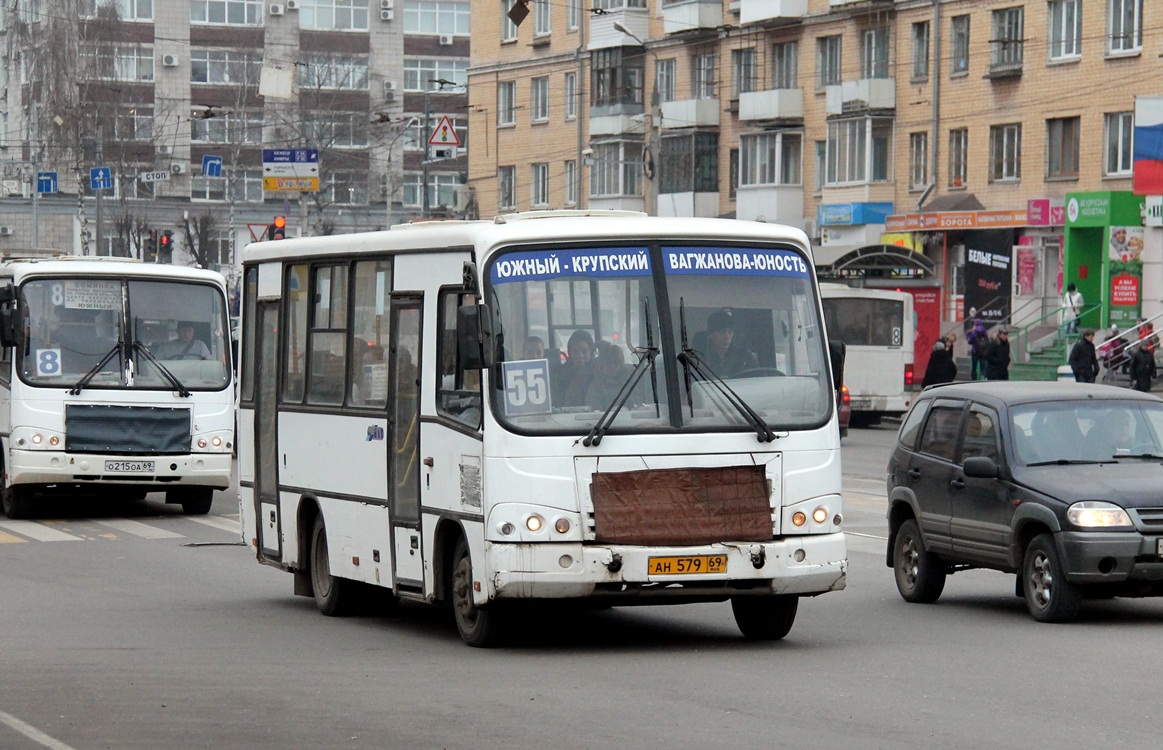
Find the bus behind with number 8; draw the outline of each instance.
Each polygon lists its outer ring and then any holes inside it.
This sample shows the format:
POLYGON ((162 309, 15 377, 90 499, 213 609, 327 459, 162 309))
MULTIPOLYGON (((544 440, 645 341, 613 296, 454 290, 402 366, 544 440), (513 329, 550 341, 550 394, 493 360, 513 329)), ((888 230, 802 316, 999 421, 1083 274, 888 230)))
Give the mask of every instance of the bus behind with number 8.
POLYGON ((390 598, 449 603, 462 638, 473 647, 502 640, 520 603, 551 600, 618 605, 729 601, 739 628, 750 639, 779 639, 791 631, 800 599, 845 588, 846 570, 836 398, 843 348, 829 345, 807 237, 797 229, 761 223, 710 219, 657 219, 630 212, 519 213, 488 221, 416 223, 379 232, 251 244, 244 252, 239 465, 243 533, 261 562, 293 573, 294 593, 312 597, 327 616, 350 611, 372 590, 390 598))

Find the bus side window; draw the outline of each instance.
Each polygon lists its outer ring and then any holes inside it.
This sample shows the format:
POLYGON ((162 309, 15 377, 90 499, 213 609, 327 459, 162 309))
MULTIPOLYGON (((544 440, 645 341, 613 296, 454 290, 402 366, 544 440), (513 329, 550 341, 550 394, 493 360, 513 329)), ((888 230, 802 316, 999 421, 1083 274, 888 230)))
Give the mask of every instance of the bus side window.
POLYGON ((462 368, 458 359, 457 336, 457 310, 460 305, 474 303, 473 297, 458 289, 442 290, 438 302, 439 328, 437 332, 437 354, 440 367, 437 376, 437 408, 440 413, 465 424, 475 427, 480 426, 482 403, 479 370, 469 370, 462 368))

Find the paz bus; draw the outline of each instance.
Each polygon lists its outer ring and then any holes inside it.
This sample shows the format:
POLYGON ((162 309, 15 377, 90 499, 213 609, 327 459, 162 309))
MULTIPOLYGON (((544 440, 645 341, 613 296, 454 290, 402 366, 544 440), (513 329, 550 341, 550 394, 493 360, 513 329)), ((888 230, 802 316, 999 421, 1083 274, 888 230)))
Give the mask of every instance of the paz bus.
POLYGON ((572 600, 614 605, 728 601, 745 638, 780 639, 791 629, 800 599, 845 588, 846 570, 835 382, 807 237, 799 230, 762 223, 593 211, 514 214, 487 221, 442 221, 393 226, 388 231, 254 243, 244 249, 239 421, 239 485, 243 533, 260 562, 292 573, 294 594, 312 596, 324 615, 340 615, 377 586, 399 599, 450 604, 461 637, 471 646, 488 646, 503 637, 515 605, 533 600, 572 600), (729 370, 712 355, 726 336, 743 365, 729 370), (708 332, 708 320, 732 323, 708 332))
POLYGON ((228 489, 231 476, 235 398, 227 328, 225 279, 215 272, 122 259, 66 257, 4 261, 0 266, 0 435, 3 466, 3 512, 12 519, 34 516, 46 499, 71 493, 100 501, 142 499, 149 492, 164 492, 166 502, 180 504, 186 513, 205 514, 211 509, 214 490, 228 489))
POLYGON ((906 412, 911 402, 914 380, 914 346, 916 331, 912 296, 907 292, 885 289, 856 288, 841 284, 820 284, 828 331, 832 337, 844 341, 846 353, 843 385, 847 386, 850 395, 851 423, 856 426, 877 423, 882 416, 900 415, 906 412))

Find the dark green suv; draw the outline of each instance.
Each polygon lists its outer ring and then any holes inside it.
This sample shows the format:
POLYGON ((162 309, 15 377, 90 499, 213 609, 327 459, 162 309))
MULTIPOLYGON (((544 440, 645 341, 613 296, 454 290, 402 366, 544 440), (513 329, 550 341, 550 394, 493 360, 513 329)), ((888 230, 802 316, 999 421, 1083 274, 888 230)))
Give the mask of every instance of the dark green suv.
POLYGON ((888 465, 888 565, 893 568, 898 591, 907 602, 936 602, 950 573, 969 568, 986 568, 1017 574, 1016 589, 1037 621, 1066 622, 1076 618, 1084 598, 1163 596, 1163 401, 1152 395, 1117 387, 1090 384, 996 381, 935 386, 922 392, 905 418, 888 465))

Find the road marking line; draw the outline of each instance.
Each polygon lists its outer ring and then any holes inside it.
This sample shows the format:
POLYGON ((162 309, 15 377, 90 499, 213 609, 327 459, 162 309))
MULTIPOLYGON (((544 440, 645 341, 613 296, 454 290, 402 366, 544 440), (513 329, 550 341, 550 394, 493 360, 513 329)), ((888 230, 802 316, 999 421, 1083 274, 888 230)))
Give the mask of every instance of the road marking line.
POLYGON ((843 532, 848 535, 853 536, 884 541, 887 541, 888 537, 857 532, 845 531, 847 532, 843 532))
POLYGON ((51 750, 75 750, 70 746, 61 742, 6 712, 0 711, 0 721, 32 740, 51 750))
POLYGON ((4 532, 0 532, 0 543, 26 543, 28 540, 4 532))
POLYGON ((182 538, 182 534, 162 529, 130 519, 111 519, 98 521, 96 523, 139 537, 149 539, 182 538))
POLYGON ((55 530, 34 521, 22 520, 9 520, 0 522, 0 527, 35 540, 48 542, 57 541, 81 541, 81 538, 55 530))
POLYGON ((232 521, 223 517, 215 516, 185 516, 187 520, 193 521, 241 536, 241 525, 239 520, 232 521))

